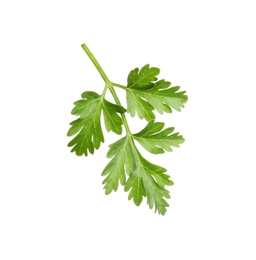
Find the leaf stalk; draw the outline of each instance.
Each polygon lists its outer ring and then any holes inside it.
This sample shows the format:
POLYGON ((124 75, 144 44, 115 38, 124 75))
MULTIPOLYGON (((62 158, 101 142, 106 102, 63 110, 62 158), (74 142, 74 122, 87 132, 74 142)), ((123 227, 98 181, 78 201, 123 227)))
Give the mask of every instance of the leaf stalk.
MULTIPOLYGON (((108 89, 109 89, 117 105, 121 106, 121 103, 113 87, 114 86, 121 87, 125 88, 123 86, 115 83, 112 83, 109 79, 104 71, 95 57, 87 46, 86 44, 82 44, 81 46, 92 62, 98 71, 104 81, 105 81, 106 85, 103 91, 103 93, 104 97, 107 90, 108 89)), ((132 135, 125 115, 122 112, 121 117, 123 122, 127 135, 131 136, 132 135)))

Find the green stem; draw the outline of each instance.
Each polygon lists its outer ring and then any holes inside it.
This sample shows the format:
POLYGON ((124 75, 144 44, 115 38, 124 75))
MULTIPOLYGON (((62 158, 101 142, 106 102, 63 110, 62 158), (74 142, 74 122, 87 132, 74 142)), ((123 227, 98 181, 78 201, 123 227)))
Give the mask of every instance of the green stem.
POLYGON ((118 87, 122 89, 127 90, 127 87, 124 86, 120 84, 112 82, 112 85, 118 87))
MULTIPOLYGON (((125 87, 119 84, 113 83, 110 81, 102 68, 94 56, 89 49, 85 44, 82 44, 81 46, 88 56, 93 63, 96 68, 101 76, 105 82, 106 83, 105 87, 103 91, 103 95, 101 96, 105 96, 106 91, 109 89, 117 105, 121 106, 121 103, 113 87, 114 86, 125 88, 125 87)), ((132 135, 128 125, 128 123, 125 115, 122 112, 121 117, 123 122, 127 135, 131 136, 132 135)))
POLYGON ((100 65, 94 56, 89 49, 85 44, 82 44, 81 46, 95 66, 98 71, 103 79, 106 83, 110 83, 110 81, 100 65))
MULTIPOLYGON (((130 130, 129 127, 125 114, 122 113, 121 116, 123 122, 127 135, 131 136, 132 135, 130 130)), ((121 103, 112 85, 109 88, 110 91, 117 105, 121 106, 121 103)))

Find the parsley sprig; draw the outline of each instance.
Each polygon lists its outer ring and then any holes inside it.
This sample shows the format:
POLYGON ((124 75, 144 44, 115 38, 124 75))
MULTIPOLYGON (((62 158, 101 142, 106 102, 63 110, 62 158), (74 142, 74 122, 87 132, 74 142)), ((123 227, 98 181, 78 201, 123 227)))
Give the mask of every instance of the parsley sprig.
POLYGON ((166 113, 170 113, 174 110, 180 111, 188 99, 184 91, 179 91, 180 87, 176 86, 172 87, 170 82, 163 80, 158 80, 160 69, 146 65, 140 69, 135 67, 129 74, 126 86, 110 81, 102 68, 94 56, 86 45, 82 43, 82 47, 94 65, 105 82, 105 86, 101 94, 91 91, 82 92, 81 99, 74 103, 75 106, 71 113, 79 118, 70 123, 71 126, 68 132, 68 136, 76 136, 69 142, 68 146, 72 148, 71 152, 75 152, 79 156, 91 154, 104 142, 104 136, 102 128, 101 115, 103 114, 105 128, 109 132, 111 131, 119 135, 122 135, 122 126, 124 126, 125 132, 125 136, 109 146, 107 157, 111 159, 104 169, 101 175, 105 177, 103 182, 105 193, 109 194, 113 191, 117 191, 119 184, 123 185, 125 191, 129 192, 128 199, 132 199, 137 206, 141 204, 143 197, 147 197, 147 202, 150 208, 163 215, 166 213, 166 208, 169 206, 166 200, 170 198, 170 194, 166 187, 174 184, 166 173, 166 169, 158 165, 153 164, 145 159, 139 151, 136 145, 138 143, 149 152, 155 154, 161 154, 167 151, 171 152, 173 147, 177 147, 184 142, 184 138, 178 132, 174 133, 174 127, 169 127, 164 129, 164 123, 155 121, 156 116, 155 111, 161 114, 166 113), (144 129, 137 133, 133 134, 130 129, 126 117, 127 112, 133 117, 137 114, 140 119, 144 119, 148 122, 144 129), (127 102, 126 109, 122 106, 114 87, 122 89, 126 92, 126 98, 127 102), (110 91, 114 99, 115 104, 105 99, 106 91, 110 91))

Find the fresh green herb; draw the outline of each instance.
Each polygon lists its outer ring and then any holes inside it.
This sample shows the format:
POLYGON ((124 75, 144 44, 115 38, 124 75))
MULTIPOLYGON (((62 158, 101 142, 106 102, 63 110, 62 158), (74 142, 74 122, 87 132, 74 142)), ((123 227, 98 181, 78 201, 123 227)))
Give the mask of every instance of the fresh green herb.
POLYGON ((106 130, 121 135, 123 125, 125 130, 125 136, 109 146, 107 157, 111 159, 104 169, 101 176, 105 176, 103 182, 106 195, 118 190, 119 182, 129 194, 128 199, 132 199, 137 206, 141 204, 143 197, 147 197, 147 203, 151 209, 155 206, 155 211, 160 214, 164 215, 168 206, 166 199, 170 198, 169 192, 166 187, 174 184, 166 173, 165 168, 151 163, 144 158, 137 148, 135 141, 149 152, 155 154, 161 154, 167 151, 172 151, 172 147, 177 147, 184 142, 184 138, 171 127, 164 129, 164 123, 160 122, 155 122, 155 109, 159 114, 167 113, 171 113, 173 109, 180 111, 188 99, 184 91, 179 91, 180 87, 176 86, 171 88, 171 82, 156 79, 160 72, 158 68, 146 65, 140 69, 135 68, 128 74, 127 87, 110 81, 105 73, 87 46, 83 43, 82 47, 97 69, 106 84, 101 95, 92 91, 86 91, 81 95, 82 99, 75 102, 75 106, 71 113, 80 117, 69 124, 71 125, 67 136, 77 135, 69 142, 68 146, 72 148, 71 152, 75 152, 79 156, 93 154, 95 150, 99 148, 104 141, 101 119, 102 112, 106 130), (144 119, 148 122, 144 129, 137 133, 133 134, 130 129, 126 117, 127 112, 133 117, 137 114, 139 118, 144 119), (115 91, 115 86, 126 91, 127 109, 122 106, 118 97, 115 91), (109 89, 116 104, 110 102, 104 97, 109 89))

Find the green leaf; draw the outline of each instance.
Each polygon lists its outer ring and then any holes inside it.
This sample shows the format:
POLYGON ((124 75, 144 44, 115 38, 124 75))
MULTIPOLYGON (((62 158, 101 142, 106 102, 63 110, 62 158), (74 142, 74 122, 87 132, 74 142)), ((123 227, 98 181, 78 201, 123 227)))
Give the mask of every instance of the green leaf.
POLYGON ((110 145, 110 149, 107 155, 108 158, 112 158, 112 159, 107 165, 103 171, 101 176, 107 176, 104 180, 103 182, 105 191, 106 194, 110 194, 113 191, 117 191, 119 183, 119 181, 121 185, 124 185, 126 181, 126 171, 129 175, 132 171, 133 167, 133 153, 131 149, 131 142, 129 138, 127 137, 123 137, 123 138, 114 143, 110 145))
POLYGON ((154 108, 153 106, 140 97, 136 95, 137 94, 131 91, 129 91, 126 93, 127 105, 127 110, 133 118, 136 114, 136 111, 138 115, 140 119, 141 119, 145 118, 148 122, 149 121, 156 118, 153 112, 154 108))
POLYGON ((80 118, 70 123, 71 127, 69 130, 67 135, 70 136, 77 134, 76 137, 69 142, 68 146, 74 148, 70 151, 75 153, 79 156, 83 155, 87 156, 89 151, 92 155, 94 152, 94 150, 99 148, 100 144, 104 142, 104 137, 102 131, 100 119, 101 111, 102 107, 101 102, 101 96, 94 92, 89 91, 83 93, 82 96, 83 99, 75 102, 75 106, 73 110, 72 109, 72 114, 75 115, 80 116, 80 118))
POLYGON ((68 132, 68 136, 75 136, 68 144, 77 155, 84 155, 93 154, 95 150, 99 148, 104 141, 101 118, 104 118, 105 127, 108 132, 112 131, 117 134, 121 135, 123 123, 127 135, 109 146, 109 150, 106 156, 111 159, 102 172, 104 189, 106 194, 116 191, 120 185, 124 186, 124 190, 129 193, 128 199, 134 201, 135 205, 139 206, 145 197, 151 210, 153 207, 159 214, 164 215, 168 206, 167 200, 170 196, 167 186, 174 185, 169 175, 166 174, 166 169, 160 166, 147 161, 140 153, 136 146, 137 141, 148 151, 154 154, 160 154, 166 151, 172 151, 173 147, 177 147, 184 142, 184 138, 178 133, 174 133, 174 127, 164 128, 164 123, 159 122, 155 122, 155 110, 161 114, 166 112, 170 113, 174 110, 180 111, 188 99, 184 91, 180 91, 180 86, 171 87, 171 83, 157 78, 160 72, 159 68, 149 66, 148 64, 141 68, 135 68, 129 73, 127 81, 127 87, 111 81, 87 46, 83 43, 82 47, 98 71, 105 83, 105 87, 101 95, 91 91, 87 91, 82 94, 82 98, 74 103, 72 114, 79 118, 70 123, 71 126, 68 132), (115 91, 115 86, 126 90, 127 111, 133 117, 137 114, 139 118, 149 121, 147 125, 139 132, 132 135, 125 115, 126 109, 122 107, 119 97, 115 91), (111 103, 104 98, 108 90, 112 95, 116 104, 111 103))
POLYGON ((134 138, 148 151, 154 154, 160 154, 164 153, 164 150, 169 152, 172 151, 172 147, 177 147, 184 142, 184 140, 183 136, 178 133, 173 133, 174 129, 174 127, 166 128, 165 130, 161 131, 164 127, 164 123, 158 122, 154 122, 152 119, 143 130, 133 135, 134 138))
POLYGON ((129 193, 128 200, 133 199, 134 203, 138 206, 141 204, 143 197, 147 197, 147 203, 151 209, 155 206, 155 211, 163 215, 166 213, 166 209, 169 205, 166 200, 166 199, 170 198, 169 191, 165 189, 165 186, 173 185, 173 183, 168 175, 164 173, 166 169, 160 166, 153 164, 149 162, 144 158, 142 156, 134 146, 133 151, 135 155, 135 168, 131 173, 125 185, 125 191, 130 191, 129 193))
POLYGON ((160 73, 160 69, 159 68, 151 67, 150 69, 149 64, 146 64, 140 71, 138 70, 140 69, 136 68, 129 73, 128 78, 128 85, 126 85, 130 88, 146 88, 151 85, 151 82, 157 80, 157 78, 156 76, 160 73))
POLYGON ((147 201, 151 209, 155 206, 155 210, 164 215, 169 204, 164 200, 170 198, 169 191, 164 188, 174 184, 169 178, 171 178, 165 173, 166 169, 160 166, 151 163, 144 159, 137 149, 131 137, 126 136, 111 145, 107 157, 112 158, 103 171, 101 176, 106 176, 103 182, 106 195, 109 194, 113 191, 117 191, 119 184, 124 185, 125 191, 129 191, 128 200, 133 199, 135 205, 139 206, 144 198, 142 197, 147 197, 147 201), (126 179, 128 175, 128 181, 126 179))
POLYGON ((142 177, 139 171, 139 168, 137 168, 130 176, 125 185, 125 191, 129 191, 130 190, 128 198, 130 201, 132 198, 135 204, 135 205, 139 206, 141 203, 143 199, 143 197, 146 197, 146 193, 142 177))
POLYGON ((118 114, 116 113, 122 113, 126 112, 126 109, 125 109, 121 106, 114 104, 113 104, 108 101, 104 99, 102 103, 102 106, 104 117, 105 126, 107 131, 112 131, 118 134, 121 134, 122 132, 122 120, 118 114))
POLYGON ((153 111, 155 109, 161 114, 165 113, 163 112, 171 113, 173 109, 180 111, 182 107, 183 107, 187 100, 187 97, 184 90, 179 92, 180 86, 170 87, 171 83, 167 81, 163 80, 155 81, 157 80, 156 75, 159 75, 160 70, 156 68, 149 68, 149 65, 147 65, 142 68, 140 72, 137 68, 131 71, 128 77, 128 84, 126 90, 127 107, 127 111, 133 116, 137 113, 140 119, 144 118, 149 121, 155 118, 153 111))
POLYGON ((106 100, 100 95, 96 93, 91 91, 87 91, 82 94, 82 99, 75 102, 75 106, 71 112, 73 115, 80 116, 80 118, 70 123, 71 126, 67 134, 68 136, 72 136, 76 134, 76 137, 69 142, 68 146, 74 148, 70 151, 75 153, 79 156, 83 155, 87 156, 89 150, 89 153, 93 154, 95 149, 99 149, 100 144, 104 142, 104 138, 101 125, 101 113, 103 109, 103 111, 105 124, 107 131, 112 131, 118 134, 122 134, 122 121, 118 113, 124 113, 125 109, 122 107, 111 103, 106 100))

